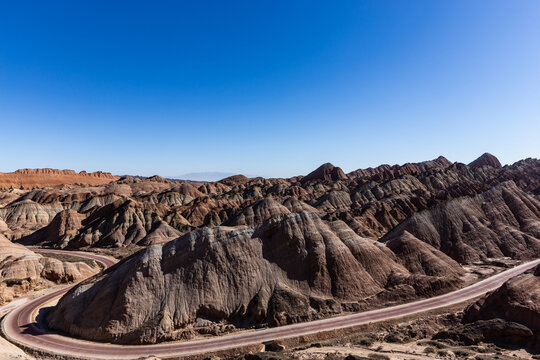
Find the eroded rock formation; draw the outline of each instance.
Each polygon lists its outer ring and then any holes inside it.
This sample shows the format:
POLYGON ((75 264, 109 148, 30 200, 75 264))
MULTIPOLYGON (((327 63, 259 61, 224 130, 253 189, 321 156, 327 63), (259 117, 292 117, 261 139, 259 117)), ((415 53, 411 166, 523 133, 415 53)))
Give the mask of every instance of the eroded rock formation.
POLYGON ((485 153, 469 164, 469 166, 474 167, 489 166, 497 168, 503 167, 502 166, 500 162, 496 157, 491 154, 487 153, 485 153))
MULTIPOLYGON (((441 274, 417 278, 398 262, 394 253, 371 240, 360 238, 341 221, 328 225, 313 212, 276 214, 259 226, 240 229, 221 227, 203 229, 191 232, 178 239, 162 245, 154 245, 122 262, 110 271, 89 280, 68 293, 50 313, 48 320, 50 326, 86 338, 124 343, 143 343, 190 337, 196 332, 219 332, 221 321, 237 327, 264 323, 273 326, 315 319, 341 313, 345 309, 358 308, 376 294, 393 290, 391 286, 414 288, 417 284, 424 291, 432 283, 431 293, 437 292, 441 274)), ((459 282, 458 278, 445 273, 444 277, 456 286, 459 282)))
POLYGON ((477 196, 457 199, 453 200, 429 210, 418 213, 410 217, 380 240, 393 242, 397 238, 408 238, 411 234, 434 247, 442 251, 461 263, 470 263, 491 258, 508 257, 522 259, 530 259, 538 257, 540 253, 540 202, 530 195, 522 191, 512 182, 505 182, 477 196))
POLYGON ((45 257, 30 250, 21 245, 12 243, 2 235, 0 235, 0 304, 10 301, 15 297, 25 293, 37 287, 45 287, 54 284, 64 283, 76 281, 86 278, 98 272, 99 268, 97 265, 91 266, 82 262, 65 262, 49 257, 45 257))

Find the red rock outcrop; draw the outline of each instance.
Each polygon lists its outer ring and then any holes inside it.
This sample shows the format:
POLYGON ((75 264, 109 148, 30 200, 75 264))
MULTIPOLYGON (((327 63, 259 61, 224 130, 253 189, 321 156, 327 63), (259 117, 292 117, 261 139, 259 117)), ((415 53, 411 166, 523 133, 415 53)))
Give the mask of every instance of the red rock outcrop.
POLYGON ((300 180, 302 184, 304 184, 310 181, 329 181, 346 180, 347 176, 341 168, 335 166, 330 163, 325 163, 318 168, 307 175, 300 180))
POLYGON ((469 164, 469 166, 474 167, 490 166, 496 168, 501 168, 502 166, 499 160, 493 155, 488 153, 485 153, 469 164))
POLYGON ((85 215, 73 210, 69 209, 59 212, 47 226, 26 237, 19 239, 19 242, 26 245, 49 244, 64 248, 69 242, 69 241, 75 237, 82 226, 82 222, 86 217, 85 215))
POLYGON ((290 213, 289 209, 271 198, 266 198, 257 201, 251 205, 245 208, 241 211, 233 218, 224 223, 229 226, 238 226, 243 225, 252 226, 263 223, 266 220, 276 215, 290 213))
POLYGON ((453 164, 443 156, 440 156, 433 160, 416 163, 407 163, 403 165, 381 165, 375 168, 359 169, 348 174, 349 177, 354 178, 364 178, 377 181, 393 179, 394 178, 405 175, 412 175, 421 173, 434 168, 439 168, 443 169, 453 164))
POLYGON ((472 305, 468 307, 465 313, 464 321, 473 321, 483 319, 501 318, 523 324, 533 330, 540 330, 540 265, 526 273, 516 277, 508 281, 499 288, 491 293, 485 296, 472 305))
MULTIPOLYGON (((12 240, 27 237, 50 223, 56 214, 64 210, 73 210, 88 218, 96 212, 106 217, 115 215, 104 210, 112 203, 130 201, 137 207, 148 212, 141 220, 146 233, 161 220, 182 234, 199 227, 227 225, 247 207, 260 200, 271 197, 292 211, 291 205, 298 205, 306 211, 317 211, 325 221, 342 220, 361 236, 376 239, 383 236, 409 217, 454 199, 472 197, 482 193, 505 181, 514 181, 520 189, 533 194, 540 188, 540 164, 538 160, 526 159, 501 169, 489 166, 473 167, 458 163, 452 164, 442 157, 431 161, 406 165, 402 169, 417 169, 408 174, 404 170, 385 174, 382 180, 376 180, 381 173, 374 173, 372 177, 353 177, 346 179, 338 175, 339 180, 333 180, 322 171, 322 180, 312 180, 302 183, 299 178, 281 179, 248 178, 240 176, 230 179, 230 186, 219 182, 202 184, 180 183, 156 177, 148 178, 124 177, 108 184, 91 186, 66 185, 23 192, 15 191, 2 193, 5 203, 0 210, 0 224, 8 228, 1 231, 12 240)), ((92 241, 72 241, 72 246, 131 246, 131 241, 99 241, 111 234, 92 231, 95 237, 92 241)), ((130 218, 121 217, 114 221, 126 221, 123 227, 132 229, 121 232, 136 233, 141 226, 131 222, 130 218)), ((56 242, 58 247, 64 240, 59 237, 56 242)))
POLYGON ((453 278, 457 279, 464 273, 464 269, 454 260, 445 254, 415 237, 406 231, 405 231, 398 236, 388 241, 386 244, 390 250, 394 252, 398 261, 402 264, 412 273, 453 278))
POLYGON ((222 184, 228 186, 233 186, 245 183, 246 182, 250 179, 243 175, 239 174, 240 175, 234 175, 223 179, 218 181, 219 184, 222 184))
POLYGON ((0 189, 4 190, 12 188, 21 189, 32 189, 55 185, 81 183, 93 185, 101 184, 105 184, 120 178, 109 173, 100 171, 89 173, 82 171, 78 173, 72 170, 61 170, 45 168, 43 169, 21 169, 11 173, 0 173, 0 189))
MULTIPOLYGON (((173 228, 183 233, 199 227, 226 225, 244 209, 259 200, 270 197, 284 205, 287 198, 290 206, 294 203, 309 211, 317 211, 324 220, 331 221, 338 219, 345 221, 359 235, 376 239, 384 235, 408 218, 417 213, 458 198, 473 197, 505 181, 514 181, 522 190, 534 194, 540 187, 540 165, 538 160, 526 159, 500 169, 490 166, 472 167, 459 163, 451 164, 442 157, 434 160, 402 167, 416 170, 409 174, 398 175, 399 171, 383 176, 384 180, 376 180, 379 173, 374 173, 373 177, 355 177, 333 181, 326 177, 301 183, 300 178, 282 179, 247 178, 241 176, 233 178, 229 185, 218 183, 195 184, 174 182, 157 177, 147 178, 126 177, 108 184, 92 186, 66 185, 35 190, 19 193, 14 191, 2 193, 5 204, 0 210, 0 219, 6 228, 2 232, 12 240, 25 238, 49 223, 57 213, 67 209, 76 211, 87 218, 94 213, 117 201, 129 201, 141 208, 149 209, 148 215, 144 217, 144 228, 146 232, 159 221, 163 221, 173 228)), ((90 242, 78 242, 79 246, 130 246, 131 241, 106 242, 98 241, 105 236, 102 232, 97 238, 90 242)), ((57 244, 61 244, 62 240, 58 239, 57 244)))
MULTIPOLYGON (((76 236, 68 243, 68 247, 75 248, 88 246, 111 247, 118 247, 130 245, 136 245, 141 242, 148 246, 151 242, 148 239, 158 239, 155 235, 147 239, 147 237, 166 214, 167 207, 160 204, 155 205, 151 203, 145 202, 140 203, 132 200, 118 200, 92 213, 83 223, 76 236)), ((172 229, 167 225, 167 229, 160 227, 160 232, 167 234, 166 239, 170 239, 173 233, 180 234, 172 229)))
POLYGON ((49 205, 45 205, 29 200, 20 200, 12 203, 0 209, 0 217, 7 225, 9 230, 4 232, 4 236, 29 233, 45 226, 49 224, 57 213, 63 210, 63 207, 57 203, 49 205))

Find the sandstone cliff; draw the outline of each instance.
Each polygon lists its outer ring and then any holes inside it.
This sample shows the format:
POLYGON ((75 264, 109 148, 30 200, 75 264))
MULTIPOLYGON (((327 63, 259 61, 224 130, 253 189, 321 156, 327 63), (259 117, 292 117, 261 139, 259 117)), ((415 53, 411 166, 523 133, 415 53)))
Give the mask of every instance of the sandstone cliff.
POLYGON ((109 183, 119 178, 106 172, 101 171, 89 173, 82 171, 78 173, 72 170, 59 170, 46 168, 44 169, 21 169, 11 173, 0 173, 0 190, 4 190, 12 188, 21 189, 32 189, 55 185, 81 183, 93 185, 109 183))
POLYGON ((318 168, 301 179, 301 183, 306 183, 310 181, 318 180, 319 181, 324 180, 328 181, 345 180, 347 179, 347 175, 343 171, 341 168, 335 166, 330 163, 325 163, 318 168))

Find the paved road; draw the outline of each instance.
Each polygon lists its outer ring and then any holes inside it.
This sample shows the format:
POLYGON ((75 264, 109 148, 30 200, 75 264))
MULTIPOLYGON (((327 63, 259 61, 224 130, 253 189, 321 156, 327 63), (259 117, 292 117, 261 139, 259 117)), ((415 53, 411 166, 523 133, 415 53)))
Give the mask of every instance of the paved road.
POLYGON ((310 334, 322 331, 348 327, 405 316, 446 306, 473 298, 495 289, 507 280, 539 264, 540 259, 520 265, 465 288, 439 296, 406 304, 366 312, 263 330, 247 332, 195 341, 162 343, 153 345, 134 345, 126 346, 86 341, 50 333, 46 333, 35 325, 34 316, 38 309, 66 292, 70 288, 57 291, 20 306, 7 315, 2 323, 2 329, 5 335, 13 342, 40 349, 53 353, 63 354, 92 359, 132 359, 152 355, 163 357, 194 354, 227 349, 276 339, 310 334))
POLYGON ((115 264, 117 260, 107 256, 92 253, 88 252, 78 251, 71 251, 51 249, 32 249, 32 251, 39 253, 48 253, 66 255, 71 255, 80 257, 94 260, 102 264, 107 268, 115 264))
MULTIPOLYGON (((102 264, 106 268, 111 266, 115 264, 118 260, 105 256, 103 256, 86 252, 73 251, 69 251, 50 249, 40 249, 32 248, 32 251, 39 253, 47 253, 66 254, 80 256, 88 259, 92 259, 102 264)), ((0 316, 29 301, 35 295, 31 294, 26 296, 21 297, 2 306, 0 306, 0 316)))

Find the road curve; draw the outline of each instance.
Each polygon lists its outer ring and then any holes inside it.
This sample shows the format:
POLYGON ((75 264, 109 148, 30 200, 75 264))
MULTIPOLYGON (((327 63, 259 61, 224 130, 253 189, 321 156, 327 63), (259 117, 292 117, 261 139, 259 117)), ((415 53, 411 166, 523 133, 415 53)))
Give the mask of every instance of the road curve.
POLYGON ((56 254, 71 255, 89 259, 94 260, 104 265, 105 268, 110 267, 116 263, 117 263, 117 260, 110 257, 93 253, 80 251, 72 251, 52 249, 44 249, 33 249, 31 250, 37 253, 47 253, 56 254))
MULTIPOLYGON (((105 256, 91 253, 87 252, 75 251, 70 251, 51 249, 32 248, 31 251, 38 253, 45 253, 64 254, 73 255, 85 258, 94 260, 102 264, 105 269, 115 264, 118 260, 105 256)), ((27 302, 31 299, 31 295, 26 295, 10 302, 0 307, 0 316, 27 302)))
POLYGON ((57 291, 27 303, 14 310, 5 317, 2 323, 2 331, 10 341, 20 345, 53 353, 91 359, 131 359, 154 355, 160 357, 180 356, 224 350, 241 346, 259 343, 275 339, 299 336, 335 329, 343 328, 401 317, 446 306, 471 299, 497 288, 507 280, 532 268, 540 263, 539 259, 505 271, 462 289, 436 297, 381 309, 309 322, 256 331, 247 332, 201 340, 180 342, 170 342, 151 345, 119 345, 87 341, 68 337, 56 334, 46 333, 35 324, 34 316, 38 309, 68 291, 70 288, 57 291))

